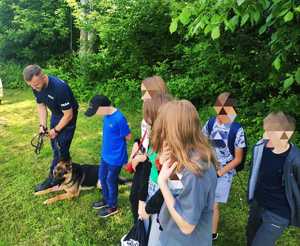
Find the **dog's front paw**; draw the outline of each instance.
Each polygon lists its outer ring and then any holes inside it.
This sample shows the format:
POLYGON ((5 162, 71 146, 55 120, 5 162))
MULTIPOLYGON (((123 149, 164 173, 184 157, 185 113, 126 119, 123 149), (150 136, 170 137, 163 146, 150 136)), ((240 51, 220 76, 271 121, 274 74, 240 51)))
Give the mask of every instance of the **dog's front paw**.
POLYGON ((48 199, 44 201, 43 204, 45 205, 49 205, 53 203, 55 201, 52 199, 48 199))
POLYGON ((37 196, 42 195, 44 193, 41 191, 37 191, 39 192, 35 192, 34 195, 37 196))

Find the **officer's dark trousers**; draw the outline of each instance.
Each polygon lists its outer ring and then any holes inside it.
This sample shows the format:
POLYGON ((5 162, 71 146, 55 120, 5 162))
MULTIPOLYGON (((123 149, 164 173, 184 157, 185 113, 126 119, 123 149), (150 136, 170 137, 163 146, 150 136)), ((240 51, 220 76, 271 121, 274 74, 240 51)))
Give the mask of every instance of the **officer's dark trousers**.
MULTIPOLYGON (((74 134, 76 127, 77 113, 74 113, 72 122, 68 125, 60 132, 56 138, 51 140, 51 145, 53 154, 53 158, 50 169, 50 176, 52 176, 53 172, 54 169, 57 164, 61 158, 67 159, 70 158, 70 153, 69 151, 74 134)), ((58 123, 62 117, 53 115, 51 117, 50 127, 51 129, 55 127, 58 123)))

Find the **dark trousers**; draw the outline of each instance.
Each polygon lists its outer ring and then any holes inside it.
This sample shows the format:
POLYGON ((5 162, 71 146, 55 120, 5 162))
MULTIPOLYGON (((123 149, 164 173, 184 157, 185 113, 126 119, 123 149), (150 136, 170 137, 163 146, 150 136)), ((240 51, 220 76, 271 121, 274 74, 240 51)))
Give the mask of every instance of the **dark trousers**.
POLYGON ((101 161, 98 173, 98 178, 100 179, 102 191, 103 201, 111 208, 116 208, 117 206, 118 190, 118 177, 121 170, 122 166, 117 166, 111 165, 106 162, 105 162, 102 158, 101 161))
POLYGON ((246 229, 247 242, 247 246, 274 246, 278 238, 282 235, 284 231, 289 225, 289 220, 274 213, 258 205, 256 201, 253 201, 250 206, 248 221, 246 229))
MULTIPOLYGON (((76 127, 76 122, 77 114, 75 113, 73 117, 76 117, 72 120, 72 124, 70 124, 63 129, 58 135, 55 139, 51 139, 51 144, 53 155, 53 159, 50 168, 50 176, 52 176, 54 168, 62 157, 66 159, 70 158, 70 153, 69 151, 75 131, 76 127)), ((51 117, 50 127, 51 129, 55 127, 58 123, 60 120, 62 118, 57 116, 53 115, 51 117)))
POLYGON ((134 225, 137 221, 139 216, 138 213, 138 207, 139 201, 136 194, 133 194, 131 193, 129 198, 131 206, 131 210, 133 217, 134 221, 134 225))

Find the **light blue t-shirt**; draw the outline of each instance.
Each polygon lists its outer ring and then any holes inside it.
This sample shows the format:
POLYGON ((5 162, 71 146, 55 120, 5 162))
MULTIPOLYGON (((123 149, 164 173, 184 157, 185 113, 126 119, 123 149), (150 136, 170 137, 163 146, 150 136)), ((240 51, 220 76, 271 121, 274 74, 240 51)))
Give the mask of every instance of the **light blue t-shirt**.
POLYGON ((125 137, 130 133, 130 129, 128 125, 127 121, 124 115, 117 109, 113 114, 104 116, 103 121, 103 130, 102 153, 102 159, 106 162, 111 165, 117 166, 121 166, 127 162, 128 158, 127 149, 127 145, 125 137))
MULTIPOLYGON (((222 124, 220 123, 216 120, 214 124, 211 132, 209 137, 208 128, 208 120, 202 130, 203 134, 209 138, 212 142, 216 155, 217 159, 221 165, 224 165, 229 162, 233 160, 234 158, 231 154, 228 145, 228 140, 231 124, 232 123, 226 124, 222 124)), ((238 131, 236 135, 236 138, 234 143, 234 147, 237 148, 245 148, 246 146, 245 135, 243 128, 241 127, 238 131)))
POLYGON ((216 172, 214 167, 211 167, 204 172, 202 176, 198 176, 185 169, 183 171, 181 181, 184 189, 175 197, 175 203, 174 207, 177 213, 187 222, 196 227, 190 235, 183 234, 170 214, 165 203, 163 205, 159 215, 159 220, 163 230, 162 231, 159 240, 162 246, 180 246, 184 245, 193 246, 212 246, 212 225, 213 207, 215 196, 215 192, 217 179, 216 172))

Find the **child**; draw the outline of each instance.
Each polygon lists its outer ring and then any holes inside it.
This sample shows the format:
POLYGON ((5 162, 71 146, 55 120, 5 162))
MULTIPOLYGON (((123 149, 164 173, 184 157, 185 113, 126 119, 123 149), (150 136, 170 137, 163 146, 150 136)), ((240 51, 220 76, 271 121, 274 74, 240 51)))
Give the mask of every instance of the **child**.
POLYGON ((224 92, 218 96, 214 108, 218 116, 209 119, 206 123, 202 130, 205 135, 209 138, 216 153, 217 159, 221 166, 217 173, 218 177, 215 202, 214 206, 213 225, 213 232, 212 236, 213 240, 216 240, 218 236, 217 232, 219 220, 219 203, 227 203, 233 178, 235 174, 235 170, 241 163, 245 157, 246 146, 244 130, 240 124, 234 121, 236 114, 234 107, 233 99, 230 97, 230 93, 224 92))
POLYGON ((253 155, 253 160, 248 187, 248 199, 250 207, 247 229, 247 246, 273 246, 284 231, 290 225, 300 227, 300 150, 294 145, 288 142, 295 129, 295 121, 291 117, 287 116, 282 112, 277 113, 270 113, 264 120, 263 125, 265 133, 264 135, 266 139, 261 140, 254 146, 253 155))
POLYGON ((159 215, 159 219, 162 229, 159 239, 160 245, 168 246, 179 245, 199 246, 204 245, 212 245, 212 240, 211 236, 213 207, 217 179, 215 165, 216 162, 212 151, 206 138, 200 131, 200 123, 198 113, 194 106, 189 102, 185 100, 169 102, 161 107, 158 117, 154 124, 152 141, 155 150, 156 150, 166 157, 162 164, 162 168, 158 177, 158 183, 164 199, 164 203, 159 215), (176 190, 175 196, 168 184, 170 178, 180 180, 182 186, 181 190, 176 190))
MULTIPOLYGON (((153 76, 147 78, 142 81, 141 86, 141 90, 142 96, 141 98, 143 102, 148 99, 150 99, 154 96, 156 95, 160 95, 162 96, 167 95, 167 90, 165 82, 160 76, 153 76)), ((149 141, 151 129, 151 125, 143 118, 142 122, 141 123, 141 135, 143 140, 142 142, 142 146, 144 149, 146 153, 149 145, 149 141)), ((129 160, 131 161, 133 155, 137 152, 138 148, 136 141, 135 140, 135 144, 133 146, 129 160)), ((126 166, 126 170, 130 172, 134 172, 133 171, 130 166, 126 166)))
MULTIPOLYGON (((146 99, 150 99, 157 94, 165 95, 168 93, 166 85, 164 80, 159 76, 153 76, 147 78, 142 81, 141 86, 142 100, 145 101, 146 99)), ((150 125, 144 117, 141 123, 141 135, 142 137, 146 131, 146 136, 143 142, 143 146, 147 152, 149 142, 149 138, 150 134, 151 124, 150 125)))
POLYGON ((125 116, 116 108, 112 106, 110 101, 106 96, 96 95, 91 99, 89 107, 85 114, 85 115, 89 117, 95 114, 102 116, 104 116, 103 121, 103 130, 102 153, 99 170, 99 178, 101 183, 103 200, 93 203, 93 208, 100 209, 98 215, 101 217, 107 217, 117 213, 118 211, 117 207, 118 187, 118 177, 123 164, 127 163, 128 156, 127 155, 127 141, 130 140, 131 136, 130 130, 125 116))
MULTIPOLYGON (((145 213, 145 203, 148 196, 148 183, 152 165, 151 160, 153 163, 153 154, 149 145, 147 153, 143 145, 144 140, 147 133, 146 131, 139 143, 141 151, 132 159, 132 165, 135 170, 132 186, 131 188, 130 199, 134 221, 136 222, 140 214, 140 217, 144 211, 145 213), (149 161, 148 156, 150 159, 149 161)), ((143 105, 143 117, 145 121, 150 127, 150 130, 148 127, 147 131, 150 131, 153 124, 157 116, 158 111, 159 107, 171 99, 171 97, 167 95, 163 94, 155 94, 152 98, 144 100, 143 105)))

